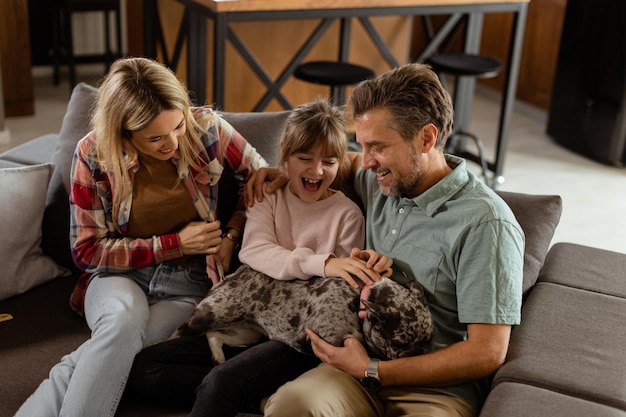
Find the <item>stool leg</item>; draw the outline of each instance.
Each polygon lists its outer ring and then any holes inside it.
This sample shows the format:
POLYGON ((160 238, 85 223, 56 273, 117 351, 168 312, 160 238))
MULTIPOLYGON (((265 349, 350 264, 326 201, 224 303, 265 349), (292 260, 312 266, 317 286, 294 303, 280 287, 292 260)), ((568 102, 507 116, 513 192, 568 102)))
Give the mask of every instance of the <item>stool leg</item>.
POLYGON ((475 135, 469 132, 461 131, 457 131, 450 135, 445 148, 447 153, 455 154, 466 159, 472 160, 480 165, 481 169, 481 175, 485 183, 491 186, 489 181, 488 172, 489 168, 486 160, 484 156, 484 148, 481 140, 475 135), (466 150, 466 145, 465 140, 460 140, 470 138, 475 144, 477 151, 477 155, 472 154, 466 150))
POLYGON ((70 9, 66 6, 65 10, 66 22, 66 32, 67 54, 67 62, 69 75, 70 89, 72 91, 76 84, 75 63, 73 44, 72 18, 70 9))
POLYGON ((109 11, 104 10, 104 20, 105 28, 104 26, 105 42, 105 67, 107 71, 112 62, 113 58, 113 53, 111 48, 110 35, 110 20, 109 11))
POLYGON ((53 84, 57 86, 60 82, 60 63, 62 52, 61 34, 62 26, 61 17, 62 13, 62 9, 55 6, 53 12, 53 49, 52 53, 53 63, 53 84))
POLYGON ((121 13, 120 6, 119 1, 117 7, 115 11, 116 29, 117 51, 117 56, 120 57, 123 55, 122 48, 122 42, 121 19, 121 13))
POLYGON ((330 89, 330 95, 329 100, 330 98, 330 103, 336 106, 340 106, 342 104, 341 101, 341 87, 339 86, 331 86, 330 89))

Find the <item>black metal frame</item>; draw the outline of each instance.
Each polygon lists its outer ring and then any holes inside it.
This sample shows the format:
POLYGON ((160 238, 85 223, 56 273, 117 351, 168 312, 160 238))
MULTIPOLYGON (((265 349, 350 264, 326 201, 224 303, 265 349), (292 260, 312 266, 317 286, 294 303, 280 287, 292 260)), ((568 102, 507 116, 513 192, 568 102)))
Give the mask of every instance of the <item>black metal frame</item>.
MULTIPOLYGON (((451 15, 437 33, 433 33, 428 44, 413 61, 420 62, 436 51, 456 28, 462 18, 467 17, 466 35, 464 49, 465 53, 479 53, 484 13, 513 13, 513 22, 505 73, 505 83, 502 96, 495 159, 487 165, 494 174, 494 185, 503 181, 502 175, 512 112, 515 98, 527 11, 528 1, 497 3, 480 3, 439 6, 419 6, 360 8, 228 12, 216 12, 193 0, 175 0, 185 6, 184 21, 180 28, 171 60, 163 43, 156 0, 144 0, 144 54, 153 58, 157 57, 157 41, 161 46, 166 65, 176 68, 185 37, 187 41, 187 87, 195 93, 196 102, 202 103, 206 102, 207 72, 207 18, 214 21, 213 40, 213 104, 220 109, 224 107, 226 70, 225 66, 226 42, 229 41, 268 89, 252 111, 262 111, 274 97, 287 109, 293 106, 280 91, 281 87, 292 75, 295 69, 319 40, 334 20, 342 19, 338 60, 348 61, 351 19, 356 18, 390 66, 400 66, 385 42, 370 21, 369 17, 402 15, 411 16, 451 15), (249 49, 228 25, 233 22, 276 20, 299 20, 304 19, 322 19, 318 25, 274 81, 249 49)), ((455 125, 463 131, 469 124, 475 81, 471 76, 458 83, 457 107, 465 110, 455 115, 455 125)))

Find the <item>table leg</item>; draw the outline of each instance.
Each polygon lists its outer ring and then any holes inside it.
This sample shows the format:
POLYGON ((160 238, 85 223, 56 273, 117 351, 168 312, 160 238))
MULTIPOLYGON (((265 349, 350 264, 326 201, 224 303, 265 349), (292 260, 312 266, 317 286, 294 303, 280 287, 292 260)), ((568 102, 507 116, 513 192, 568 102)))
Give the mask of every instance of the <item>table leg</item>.
POLYGON ((523 42, 527 11, 527 4, 525 3, 520 5, 519 11, 514 16, 509 49, 510 53, 508 58, 504 89, 502 97, 500 119, 496 147, 496 155, 494 171, 495 174, 493 186, 504 183, 503 171, 505 155, 507 149, 509 138, 509 129, 516 95, 516 91, 519 73, 519 68, 523 46, 523 42))

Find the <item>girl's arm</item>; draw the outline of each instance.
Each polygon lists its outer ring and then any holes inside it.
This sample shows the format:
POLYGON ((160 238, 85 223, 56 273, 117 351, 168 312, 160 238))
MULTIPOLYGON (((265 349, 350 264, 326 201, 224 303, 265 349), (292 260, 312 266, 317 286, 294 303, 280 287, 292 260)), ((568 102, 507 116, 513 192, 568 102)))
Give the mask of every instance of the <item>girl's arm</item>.
POLYGON ((323 274, 323 266, 328 254, 322 255, 318 254, 312 249, 307 247, 287 248, 281 243, 278 235, 279 231, 285 233, 290 233, 291 226, 286 224, 276 225, 282 220, 276 218, 277 194, 266 195, 262 203, 258 203, 248 209, 247 214, 247 220, 243 243, 239 256, 240 260, 254 269, 264 273, 272 278, 281 280, 306 279, 323 274))
POLYGON ((246 205, 244 199, 244 190, 246 183, 252 176, 259 169, 268 165, 264 158, 249 144, 245 138, 224 119, 219 117, 219 124, 218 129, 219 139, 218 141, 222 164, 230 169, 234 172, 237 183, 236 195, 237 199, 236 207, 229 220, 223 227, 226 232, 229 228, 233 228, 241 233, 245 223, 245 217, 246 205))

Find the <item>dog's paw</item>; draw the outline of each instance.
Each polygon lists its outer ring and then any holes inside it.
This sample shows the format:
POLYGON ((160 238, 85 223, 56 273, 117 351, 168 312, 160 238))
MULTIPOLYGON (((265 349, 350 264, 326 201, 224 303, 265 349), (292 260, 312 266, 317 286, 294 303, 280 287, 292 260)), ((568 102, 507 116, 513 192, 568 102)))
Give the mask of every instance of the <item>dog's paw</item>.
POLYGON ((225 362, 225 357, 222 346, 223 346, 223 343, 220 332, 214 332, 208 331, 206 335, 208 342, 213 358, 214 362, 217 364, 221 364, 225 362))

